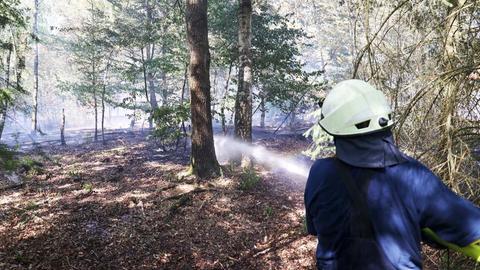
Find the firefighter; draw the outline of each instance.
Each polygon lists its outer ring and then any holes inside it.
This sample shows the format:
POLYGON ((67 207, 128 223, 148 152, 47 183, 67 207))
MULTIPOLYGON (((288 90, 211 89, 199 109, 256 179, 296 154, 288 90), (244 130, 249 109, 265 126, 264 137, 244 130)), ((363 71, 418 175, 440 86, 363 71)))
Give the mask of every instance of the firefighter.
POLYGON ((434 241, 443 246, 460 251, 476 260, 480 259, 480 209, 470 202, 458 196, 445 186, 438 177, 418 161, 402 153, 394 143, 391 131, 393 125, 392 112, 384 95, 366 82, 359 80, 347 80, 336 85, 325 98, 321 111, 320 126, 335 139, 336 157, 317 160, 311 168, 305 190, 306 223, 309 234, 317 236, 318 240, 316 255, 318 269, 361 270, 422 269, 421 240, 434 241))

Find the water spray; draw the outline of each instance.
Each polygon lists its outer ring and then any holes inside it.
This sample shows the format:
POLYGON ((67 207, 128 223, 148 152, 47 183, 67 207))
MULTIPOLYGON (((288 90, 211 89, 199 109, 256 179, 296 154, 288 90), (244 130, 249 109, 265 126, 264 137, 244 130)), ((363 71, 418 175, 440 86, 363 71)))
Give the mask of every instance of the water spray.
POLYGON ((286 172, 306 180, 308 176, 310 164, 307 162, 303 162, 297 158, 283 155, 267 149, 263 146, 253 145, 238 141, 230 137, 220 136, 215 136, 215 146, 217 157, 221 163, 230 160, 237 153, 242 153, 242 155, 248 156, 254 159, 258 163, 267 167, 274 171, 286 172))

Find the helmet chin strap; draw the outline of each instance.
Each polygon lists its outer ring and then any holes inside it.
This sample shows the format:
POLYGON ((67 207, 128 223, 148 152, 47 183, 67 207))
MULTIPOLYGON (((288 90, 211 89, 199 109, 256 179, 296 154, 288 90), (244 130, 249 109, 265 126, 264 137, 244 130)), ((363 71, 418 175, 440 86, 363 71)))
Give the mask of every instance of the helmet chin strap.
POLYGON ((390 130, 386 130, 365 135, 352 137, 335 137, 336 155, 339 159, 352 166, 367 168, 383 168, 408 161, 406 155, 401 152, 394 143, 392 134, 390 130))

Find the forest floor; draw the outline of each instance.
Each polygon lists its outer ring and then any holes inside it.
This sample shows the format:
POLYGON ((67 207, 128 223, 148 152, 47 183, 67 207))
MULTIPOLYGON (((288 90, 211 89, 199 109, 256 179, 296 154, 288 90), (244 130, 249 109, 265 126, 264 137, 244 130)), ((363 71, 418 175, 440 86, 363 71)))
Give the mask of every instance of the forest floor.
MULTIPOLYGON (((191 177, 179 177, 188 167, 189 151, 162 152, 154 141, 139 133, 133 133, 128 136, 113 138, 105 146, 97 142, 65 147, 51 146, 30 153, 34 162, 22 187, 0 192, 0 269, 314 269, 315 238, 306 235, 303 220, 303 189, 305 180, 294 180, 286 174, 273 173, 260 166, 256 166, 254 174, 224 167, 224 176, 208 182, 197 180, 191 177)), ((284 154, 299 154, 309 143, 292 136, 279 136, 274 139, 258 139, 256 143, 284 154)))

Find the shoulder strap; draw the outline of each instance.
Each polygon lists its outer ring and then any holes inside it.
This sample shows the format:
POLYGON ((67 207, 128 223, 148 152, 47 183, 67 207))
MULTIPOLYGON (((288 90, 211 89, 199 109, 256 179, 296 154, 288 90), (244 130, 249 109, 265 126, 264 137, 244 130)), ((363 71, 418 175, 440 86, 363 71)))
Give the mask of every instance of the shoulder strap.
POLYGON ((352 233, 358 237, 374 239, 375 237, 373 226, 369 213, 367 201, 363 193, 363 188, 368 188, 368 184, 371 177, 371 171, 367 169, 366 173, 361 175, 361 179, 357 179, 357 181, 352 177, 350 168, 336 157, 335 162, 340 175, 340 178, 343 182, 346 188, 352 204, 353 214, 351 222, 352 233), (366 185, 358 185, 362 183, 366 185))

